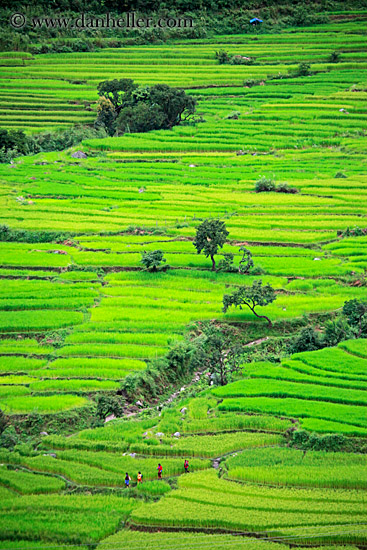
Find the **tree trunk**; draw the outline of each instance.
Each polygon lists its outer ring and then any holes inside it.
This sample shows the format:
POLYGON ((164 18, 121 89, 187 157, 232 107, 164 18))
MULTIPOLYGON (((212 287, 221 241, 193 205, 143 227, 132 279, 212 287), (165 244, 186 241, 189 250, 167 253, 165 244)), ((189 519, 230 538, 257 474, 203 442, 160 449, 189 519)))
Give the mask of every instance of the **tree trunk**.
POLYGON ((216 270, 216 266, 215 262, 214 255, 209 256, 211 257, 212 263, 212 271, 215 271, 216 270))
POLYGON ((272 322, 268 317, 264 315, 260 315, 256 313, 255 309, 250 306, 249 307, 256 317, 261 318, 262 318, 266 319, 270 327, 272 327, 272 322))
POLYGON ((226 385, 225 368, 225 364, 221 363, 220 370, 220 376, 221 386, 222 386, 226 385))

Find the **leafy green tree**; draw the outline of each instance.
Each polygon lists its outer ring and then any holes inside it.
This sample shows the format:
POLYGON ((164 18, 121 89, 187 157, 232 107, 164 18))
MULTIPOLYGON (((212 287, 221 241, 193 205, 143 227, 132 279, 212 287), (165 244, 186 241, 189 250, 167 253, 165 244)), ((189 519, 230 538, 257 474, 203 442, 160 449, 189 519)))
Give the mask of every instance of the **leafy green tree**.
POLYGON ((96 128, 102 127, 106 129, 111 137, 115 132, 115 126, 116 113, 115 108, 111 100, 103 96, 102 96, 98 103, 97 112, 97 118, 95 124, 96 128))
POLYGON ((312 326, 308 326, 303 328, 300 332, 290 343, 290 353, 297 353, 307 351, 314 351, 322 348, 323 346, 320 335, 312 326))
POLYGON ((98 93, 105 101, 101 100, 96 124, 104 124, 111 136, 116 130, 121 133, 130 132, 145 132, 158 129, 170 129, 175 125, 188 120, 195 113, 196 105, 196 99, 179 89, 171 87, 165 84, 157 84, 153 86, 140 86, 130 79, 117 79, 110 81, 104 81, 98 84, 98 93), (111 105, 106 104, 107 100, 111 105))
POLYGON ((177 381, 178 379, 186 377, 192 370, 194 356, 196 351, 192 343, 184 340, 176 343, 172 346, 167 354, 167 363, 166 372, 170 381, 177 381))
POLYGON ((243 347, 233 341, 233 336, 217 325, 213 322, 202 325, 202 333, 198 338, 196 343, 202 351, 201 362, 201 366, 205 366, 211 375, 212 381, 220 385, 224 385, 231 381, 234 373, 240 371, 242 363, 242 359, 244 354, 243 347))
POLYGON ((230 253, 224 253, 223 255, 223 259, 222 259, 218 262, 217 271, 220 272, 225 272, 234 273, 238 271, 238 270, 234 263, 234 254, 230 253))
POLYGON ((295 76, 307 76, 311 74, 311 66, 310 64, 306 62, 303 62, 299 64, 295 72, 295 76))
POLYGON ((159 250, 153 251, 144 251, 140 254, 142 255, 141 261, 146 271, 155 272, 163 269, 167 267, 163 265, 166 261, 163 251, 159 250))
POLYGON ((97 87, 98 95, 102 97, 103 96, 111 102, 117 114, 131 99, 131 95, 134 90, 138 88, 138 84, 135 84, 133 80, 125 78, 123 79, 116 79, 109 81, 108 80, 100 82, 97 87))
POLYGON ((263 286, 262 284, 262 280, 258 280, 253 282, 252 286, 242 286, 236 289, 230 294, 223 295, 223 312, 225 313, 230 306, 238 307, 242 310, 244 305, 249 308, 256 317, 266 319, 269 325, 272 326, 272 322, 267 316, 258 314, 255 309, 257 307, 263 307, 273 302, 276 298, 275 290, 271 286, 269 283, 263 286))
POLYGON ((345 318, 340 318, 335 320, 329 320, 325 325, 324 331, 322 339, 322 346, 327 347, 335 346, 340 342, 354 337, 353 331, 347 322, 345 318))
POLYGON ((113 414, 117 417, 123 416, 124 412, 124 401, 121 396, 108 394, 104 394, 98 397, 97 408, 97 416, 102 419, 109 415, 113 414))
POLYGON ((309 22, 310 18, 310 14, 309 11, 305 5, 301 4, 294 9, 293 16, 291 22, 292 26, 306 26, 309 22))
POLYGON ((343 313, 347 318, 349 325, 357 330, 357 337, 359 338, 367 327, 367 302, 364 302, 357 299, 353 299, 344 303, 343 309, 343 313))
POLYGON ((239 263, 239 273, 244 274, 248 274, 250 270, 254 265, 254 264, 250 250, 246 249, 245 247, 241 246, 239 250, 243 253, 243 256, 239 263))
POLYGON ((3 128, 0 128, 0 162, 10 162, 14 158, 21 155, 26 155, 33 152, 33 145, 34 145, 32 137, 27 137, 22 130, 7 130, 3 128))
POLYGON ((205 220, 197 227, 195 239, 193 243, 199 255, 203 251, 206 257, 210 257, 212 261, 212 271, 215 271, 216 265, 214 257, 218 252, 218 247, 222 248, 226 241, 229 234, 226 228, 225 222, 215 218, 210 218, 205 220))
POLYGON ((0 409, 0 434, 4 431, 8 423, 8 421, 7 417, 4 412, 0 409))
POLYGON ((181 122, 189 119, 195 112, 197 102, 195 98, 186 94, 184 90, 177 89, 164 84, 158 84, 150 88, 150 93, 149 100, 151 105, 159 105, 165 117, 163 126, 161 127, 170 129, 181 122))
POLYGON ((141 102, 134 106, 128 106, 122 109, 116 121, 116 128, 121 133, 128 133, 145 132, 160 129, 164 122, 164 114, 158 105, 150 105, 149 103, 141 102))
POLYGON ((6 427, 5 427, 0 436, 0 447, 5 448, 12 450, 16 444, 17 445, 20 442, 21 438, 19 434, 17 432, 14 426, 10 425, 6 427))

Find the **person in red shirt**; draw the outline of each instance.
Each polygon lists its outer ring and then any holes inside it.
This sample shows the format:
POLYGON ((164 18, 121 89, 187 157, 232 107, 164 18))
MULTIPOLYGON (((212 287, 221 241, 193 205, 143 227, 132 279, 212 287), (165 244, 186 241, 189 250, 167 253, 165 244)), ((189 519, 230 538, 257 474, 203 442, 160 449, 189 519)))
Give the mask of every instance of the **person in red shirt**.
POLYGON ((160 463, 159 462, 157 470, 158 472, 158 479, 161 479, 162 477, 162 471, 163 469, 160 463))
POLYGON ((185 473, 189 473, 189 461, 186 459, 184 463, 184 465, 185 473))

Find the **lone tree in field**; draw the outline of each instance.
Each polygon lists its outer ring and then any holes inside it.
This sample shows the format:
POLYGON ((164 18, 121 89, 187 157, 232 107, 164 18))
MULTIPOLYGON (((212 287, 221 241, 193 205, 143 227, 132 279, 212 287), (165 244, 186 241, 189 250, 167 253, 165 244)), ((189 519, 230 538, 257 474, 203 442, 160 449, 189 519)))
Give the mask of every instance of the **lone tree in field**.
POLYGON ((200 342, 200 347, 202 355, 200 363, 208 369, 214 382, 223 386, 230 382, 234 373, 240 371, 244 354, 243 349, 239 344, 234 343, 233 336, 225 327, 219 327, 213 322, 202 324, 202 333, 199 337, 200 342))
POLYGON ((144 251, 140 254, 142 255, 141 261, 146 271, 152 272, 156 272, 163 269, 167 267, 163 265, 166 261, 163 251, 159 250, 153 251, 144 251))
POLYGON ((98 84, 97 90, 101 98, 99 103, 97 120, 95 126, 104 126, 111 136, 116 131, 121 134, 131 132, 146 132, 159 129, 172 129, 172 127, 190 119, 195 112, 196 106, 196 99, 179 89, 171 87, 165 84, 157 84, 153 86, 140 86, 130 79, 117 79, 110 81, 104 81, 98 84), (111 107, 106 114, 107 101, 111 107), (109 119, 113 112, 113 120, 109 119))
POLYGON ((262 280, 258 280, 253 282, 252 286, 242 286, 236 289, 230 294, 223 295, 223 310, 224 314, 231 306, 239 307, 241 310, 245 305, 253 312, 256 317, 266 319, 269 325, 272 326, 272 322, 267 316, 258 314, 254 309, 259 306, 263 307, 273 302, 276 298, 275 290, 271 286, 270 284, 262 285, 262 280))
POLYGON ((212 271, 215 271, 216 265, 214 257, 218 252, 218 247, 222 248, 229 234, 223 221, 213 218, 215 219, 206 219, 198 226, 195 239, 193 243, 199 255, 203 251, 206 257, 210 257, 212 261, 212 271))

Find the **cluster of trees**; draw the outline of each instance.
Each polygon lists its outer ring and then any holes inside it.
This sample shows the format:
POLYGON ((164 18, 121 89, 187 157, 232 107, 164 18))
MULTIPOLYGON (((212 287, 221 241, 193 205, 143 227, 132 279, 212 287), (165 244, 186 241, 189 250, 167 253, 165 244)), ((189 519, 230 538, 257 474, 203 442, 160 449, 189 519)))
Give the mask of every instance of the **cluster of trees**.
MULTIPOLYGON (((329 22, 328 11, 355 9, 366 7, 366 0, 349 0, 344 3, 340 0, 314 0, 306 6, 302 0, 296 0, 280 3, 275 0, 260 1, 226 0, 180 0, 169 3, 163 3, 159 0, 124 0, 123 4, 118 0, 53 0, 51 7, 47 0, 31 0, 27 3, 23 0, 2 0, 0 12, 0 27, 5 30, 0 31, 0 51, 27 51, 33 54, 46 53, 66 53, 74 51, 92 51, 100 48, 153 43, 159 44, 174 38, 194 39, 205 38, 210 34, 232 34, 277 32, 286 27, 303 26, 329 22), (52 18, 63 16, 74 18, 83 13, 99 17, 107 13, 116 18, 127 12, 135 12, 138 17, 146 18, 152 16, 168 18, 189 17, 194 23, 188 27, 179 26, 163 28, 153 27, 135 29, 123 28, 104 28, 79 30, 52 23, 36 29, 28 25, 20 30, 9 27, 9 18, 15 12, 26 13, 28 18, 45 16, 52 18), (263 21, 260 28, 255 30, 249 22, 254 16, 260 16, 263 21)), ((336 62, 334 56, 330 62, 336 62)), ((242 61, 238 59, 234 63, 242 61)))
MULTIPOLYGON (((253 282, 252 286, 248 286, 244 285, 239 287, 230 294, 226 294, 223 298, 223 311, 224 313, 232 306, 241 308, 248 307, 256 317, 266 319, 270 327, 273 324, 267 316, 257 314, 256 307, 263 307, 273 302, 276 298, 276 294, 273 288, 269 284, 263 285, 261 280, 253 282)), ((216 264, 215 257, 218 253, 219 248, 222 248, 226 241, 229 234, 224 221, 217 218, 210 218, 205 220, 198 226, 193 244, 196 249, 198 254, 202 252, 212 260, 212 271, 216 271, 216 264)), ((224 259, 219 262, 218 271, 237 272, 241 274, 248 274, 254 265, 250 251, 244 247, 239 247, 243 255, 238 267, 235 267, 233 261, 233 254, 225 254, 224 259)), ((166 261, 163 251, 159 250, 147 252, 143 250, 141 262, 146 270, 151 272, 155 272, 167 269, 166 261)))
MULTIPOLYGON (((253 275, 262 273, 260 269, 254 270, 254 264, 250 250, 242 246, 238 249, 242 254, 242 258, 239 263, 239 267, 234 265, 234 255, 230 253, 223 253, 223 259, 217 264, 215 258, 219 251, 219 248, 223 248, 229 234, 224 221, 217 218, 207 218, 197 227, 196 234, 193 244, 198 254, 204 253, 205 257, 210 257, 212 264, 212 271, 238 272, 242 274, 247 274, 251 272, 253 275)), ((156 271, 161 270, 165 262, 164 253, 160 250, 146 252, 142 252, 142 257, 141 262, 146 270, 151 271, 156 271)))
MULTIPOLYGON (((176 7, 184 11, 199 9, 219 9, 232 7, 247 9, 276 8, 280 3, 276 0, 268 0, 265 2, 262 0, 236 0, 232 2, 229 0, 216 0, 213 2, 194 0, 181 0, 174 2, 162 4, 161 0, 124 0, 123 4, 121 0, 54 0, 51 7, 56 10, 77 12, 104 13, 109 10, 120 12, 124 11, 145 9, 147 11, 156 11, 163 8, 172 9, 176 7)), ((325 2, 321 0, 313 0, 312 9, 307 9, 302 0, 293 0, 290 2, 283 2, 280 4, 284 11, 288 8, 289 12, 293 11, 297 8, 302 8, 307 14, 314 9, 320 11, 321 8, 325 9, 325 2)), ((17 8, 29 6, 39 7, 41 9, 46 9, 50 7, 50 3, 46 0, 31 0, 27 3, 22 0, 3 0, 2 7, 17 8)), ((355 9, 358 7, 367 7, 365 0, 350 0, 344 3, 339 0, 329 0, 326 7, 338 9, 352 7, 355 9)))
POLYGON ((19 156, 42 152, 62 150, 76 145, 84 139, 95 138, 100 139, 117 134, 122 134, 126 132, 144 132, 160 129, 169 129, 178 124, 192 120, 196 107, 196 99, 180 90, 161 83, 153 86, 140 86, 129 79, 114 80, 101 82, 98 86, 98 93, 101 97, 98 107, 98 113, 94 127, 76 125, 72 128, 53 132, 47 131, 30 137, 20 130, 8 130, 0 127, 0 162, 8 163, 19 156))
POLYGON ((327 347, 332 347, 345 340, 364 337, 367 337, 367 302, 356 299, 353 299, 345 302, 340 316, 335 319, 327 321, 322 332, 310 325, 302 329, 298 335, 290 341, 289 350, 290 353, 297 353, 307 351, 313 351, 327 347))
POLYGON ((95 138, 102 138, 107 137, 107 133, 101 127, 97 129, 86 126, 77 125, 72 128, 53 132, 47 131, 41 133, 30 137, 20 130, 12 130, 0 129, 0 162, 4 162, 9 163, 15 158, 22 155, 35 154, 40 152, 59 151, 76 145, 84 139, 95 138))
POLYGON ((179 89, 171 87, 165 84, 159 84, 152 86, 140 86, 131 79, 116 79, 111 81, 103 81, 97 87, 100 98, 98 109, 98 114, 95 126, 104 128, 109 135, 120 134, 132 132, 146 132, 161 129, 170 129, 181 122, 190 120, 196 111, 196 99, 179 89))

